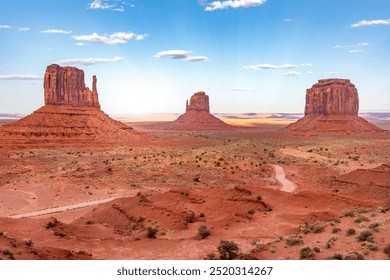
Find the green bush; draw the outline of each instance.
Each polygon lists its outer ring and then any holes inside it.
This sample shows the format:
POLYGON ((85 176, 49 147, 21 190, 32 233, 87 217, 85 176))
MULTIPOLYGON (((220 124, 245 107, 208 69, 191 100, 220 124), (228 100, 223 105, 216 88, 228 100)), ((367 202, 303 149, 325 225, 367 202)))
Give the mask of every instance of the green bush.
POLYGON ((356 234, 356 230, 352 228, 350 228, 346 231, 346 235, 349 236, 356 234))

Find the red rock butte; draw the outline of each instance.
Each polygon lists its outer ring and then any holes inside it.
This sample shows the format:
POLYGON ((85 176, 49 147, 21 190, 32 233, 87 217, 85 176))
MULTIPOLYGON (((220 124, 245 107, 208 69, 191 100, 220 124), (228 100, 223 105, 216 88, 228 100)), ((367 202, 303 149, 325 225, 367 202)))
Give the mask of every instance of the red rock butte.
POLYGON ((328 79, 320 80, 309 89, 306 90, 306 95, 305 116, 296 122, 290 125, 285 128, 294 135, 312 136, 321 135, 364 135, 371 136, 388 135, 388 131, 379 128, 358 116, 359 104, 358 92, 354 84, 347 79, 328 79))
POLYGON ((54 64, 47 67, 44 79, 44 99, 45 105, 27 116, 13 123, 7 124, 0 127, 0 146, 4 145, 11 146, 43 146, 74 145, 79 146, 95 144, 115 144, 119 143, 123 144, 128 143, 143 136, 132 128, 122 123, 111 118, 102 111, 98 100, 97 83, 97 77, 93 76, 92 92, 84 83, 84 71, 73 67, 64 67, 54 64))
POLYGON ((232 126, 227 124, 210 113, 209 96, 204 93, 206 92, 198 92, 191 96, 190 101, 187 100, 186 105, 186 112, 173 122, 170 128, 174 130, 195 131, 227 131, 236 129, 232 126))

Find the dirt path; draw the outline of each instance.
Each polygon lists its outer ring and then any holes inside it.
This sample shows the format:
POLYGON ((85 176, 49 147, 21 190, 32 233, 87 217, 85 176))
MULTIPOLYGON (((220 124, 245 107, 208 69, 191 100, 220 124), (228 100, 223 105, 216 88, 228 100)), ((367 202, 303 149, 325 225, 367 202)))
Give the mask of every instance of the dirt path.
POLYGON ((7 216, 10 218, 26 218, 39 216, 49 214, 68 211, 71 210, 77 209, 100 204, 111 201, 117 198, 118 197, 111 197, 109 198, 101 199, 92 201, 88 201, 69 205, 52 208, 31 212, 20 214, 13 215, 7 216))
POLYGON ((280 191, 289 192, 293 192, 297 189, 297 185, 293 182, 287 179, 285 175, 284 168, 278 165, 273 165, 273 166, 275 170, 275 178, 282 186, 280 189, 280 191))

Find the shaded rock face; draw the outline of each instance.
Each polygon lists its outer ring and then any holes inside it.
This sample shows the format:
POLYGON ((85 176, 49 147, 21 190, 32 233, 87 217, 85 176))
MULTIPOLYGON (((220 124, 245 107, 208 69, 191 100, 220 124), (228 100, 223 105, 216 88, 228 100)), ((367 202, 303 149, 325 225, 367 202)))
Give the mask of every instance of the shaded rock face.
POLYGON ((305 115, 358 115, 359 104, 358 93, 354 85, 348 79, 324 79, 326 80, 321 80, 306 91, 306 98, 305 115))
POLYGON ((44 93, 45 105, 66 105, 76 107, 89 107, 100 108, 97 91, 97 81, 96 76, 93 76, 92 92, 88 87, 85 86, 84 77, 84 71, 74 67, 62 67, 53 63, 47 67, 44 79, 44 93))
POLYGON ((186 112, 191 111, 201 111, 205 112, 210 113, 209 100, 209 96, 204 93, 206 92, 198 92, 191 96, 189 104, 187 99, 186 106, 186 112))

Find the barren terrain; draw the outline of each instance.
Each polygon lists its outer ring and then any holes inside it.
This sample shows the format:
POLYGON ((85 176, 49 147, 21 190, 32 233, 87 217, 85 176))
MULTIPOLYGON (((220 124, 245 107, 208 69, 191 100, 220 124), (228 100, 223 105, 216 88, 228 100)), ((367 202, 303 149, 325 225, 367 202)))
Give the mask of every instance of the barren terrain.
POLYGON ((104 147, 91 145, 84 147, 41 147, 27 146, 18 149, 8 145, 0 147, 0 258, 31 259, 189 259, 218 258, 220 240, 233 241, 239 246, 239 253, 234 258, 259 259, 313 259, 344 258, 387 259, 384 249, 390 244, 390 138, 328 137, 299 138, 287 136, 273 125, 239 129, 231 132, 185 132, 157 131, 155 125, 131 124, 136 130, 153 134, 147 141, 135 141, 128 145, 104 147))

